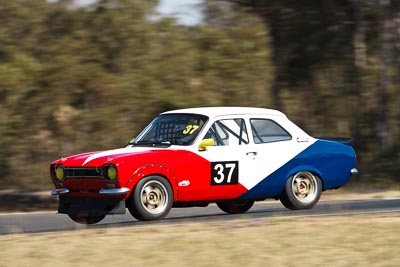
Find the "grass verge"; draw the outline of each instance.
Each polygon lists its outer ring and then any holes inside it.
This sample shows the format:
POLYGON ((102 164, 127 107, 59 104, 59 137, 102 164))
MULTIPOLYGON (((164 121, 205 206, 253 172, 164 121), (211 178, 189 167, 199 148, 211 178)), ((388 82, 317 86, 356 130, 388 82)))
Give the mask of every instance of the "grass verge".
POLYGON ((90 229, 76 231, 27 235, 14 235, 0 236, 0 266, 223 266, 365 266, 400 266, 400 218, 399 213, 389 213, 387 214, 316 217, 254 219, 212 223, 190 223, 183 225, 152 225, 140 227, 128 227, 112 229, 90 229))

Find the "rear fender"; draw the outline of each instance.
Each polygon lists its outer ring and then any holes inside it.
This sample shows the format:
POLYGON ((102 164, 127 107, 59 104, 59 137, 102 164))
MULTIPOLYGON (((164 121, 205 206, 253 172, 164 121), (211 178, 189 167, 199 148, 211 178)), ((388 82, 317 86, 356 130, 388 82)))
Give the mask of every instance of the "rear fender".
POLYGON ((173 172, 168 168, 164 166, 156 164, 148 164, 150 165, 145 165, 136 170, 130 177, 126 185, 130 190, 130 193, 125 197, 128 198, 129 196, 133 191, 136 185, 139 181, 145 177, 152 175, 156 175, 161 176, 167 179, 171 185, 173 192, 174 197, 174 201, 177 201, 178 197, 178 188, 176 178, 173 172))
POLYGON ((305 165, 300 165, 302 166, 297 166, 294 168, 287 174, 285 182, 291 177, 295 175, 297 173, 302 171, 306 171, 310 172, 319 177, 322 183, 322 188, 324 191, 324 184, 323 177, 319 170, 314 167, 305 165))

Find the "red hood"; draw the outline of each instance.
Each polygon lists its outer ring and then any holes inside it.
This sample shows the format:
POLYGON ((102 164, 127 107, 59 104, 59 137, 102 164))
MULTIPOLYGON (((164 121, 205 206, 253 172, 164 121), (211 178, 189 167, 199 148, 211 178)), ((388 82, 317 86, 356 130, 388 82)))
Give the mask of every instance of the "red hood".
POLYGON ((125 157, 130 156, 149 153, 155 150, 147 147, 127 147, 118 149, 102 151, 92 152, 74 155, 68 157, 62 158, 58 160, 53 162, 52 164, 63 164, 64 166, 75 167, 96 167, 101 166, 108 163, 114 163, 118 160, 125 157))

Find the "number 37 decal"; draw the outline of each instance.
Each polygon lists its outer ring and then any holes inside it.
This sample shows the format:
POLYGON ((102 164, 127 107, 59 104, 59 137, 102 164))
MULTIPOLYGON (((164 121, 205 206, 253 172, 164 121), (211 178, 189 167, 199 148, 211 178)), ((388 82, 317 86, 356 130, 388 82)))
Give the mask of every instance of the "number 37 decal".
POLYGON ((238 184, 238 178, 239 168, 238 161, 228 161, 224 162, 211 162, 211 185, 223 185, 238 184))

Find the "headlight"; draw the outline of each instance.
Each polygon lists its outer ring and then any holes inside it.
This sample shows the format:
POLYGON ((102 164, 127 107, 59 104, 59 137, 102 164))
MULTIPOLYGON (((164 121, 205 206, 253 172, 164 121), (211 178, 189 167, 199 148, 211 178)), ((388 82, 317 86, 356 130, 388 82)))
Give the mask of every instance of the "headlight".
POLYGON ((109 180, 113 181, 117 179, 118 175, 117 174, 117 170, 115 166, 106 166, 105 177, 106 178, 109 180))
POLYGON ((65 175, 65 171, 63 167, 64 166, 57 165, 59 166, 55 166, 55 176, 57 180, 62 181, 64 179, 65 175))

